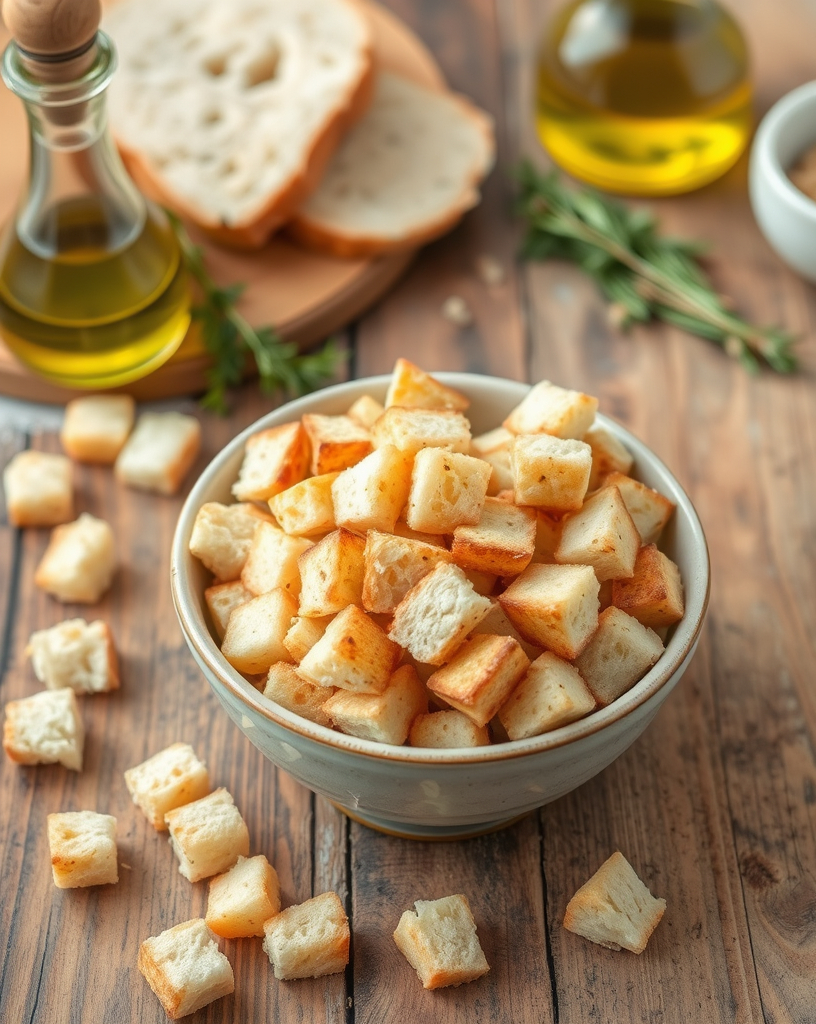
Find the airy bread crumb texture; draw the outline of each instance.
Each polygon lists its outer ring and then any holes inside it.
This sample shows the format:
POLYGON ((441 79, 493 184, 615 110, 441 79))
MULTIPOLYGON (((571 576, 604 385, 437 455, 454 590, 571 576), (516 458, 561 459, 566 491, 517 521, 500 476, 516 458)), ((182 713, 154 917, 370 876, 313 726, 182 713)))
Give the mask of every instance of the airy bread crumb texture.
POLYGON ((92 395, 73 399, 67 403, 60 438, 64 449, 71 458, 81 462, 108 464, 113 464, 132 430, 135 413, 135 401, 130 395, 92 395))
POLYGON ((17 527, 38 526, 53 526, 68 522, 73 517, 73 470, 69 459, 62 455, 29 450, 16 454, 5 467, 3 477, 7 515, 10 522, 17 527))
POLYGON ((192 883, 226 871, 234 865, 240 856, 249 856, 249 836, 247 827, 229 792, 222 787, 202 798, 167 812, 164 818, 170 833, 170 843, 178 859, 180 873, 192 883))
POLYGON ((616 607, 608 607, 600 614, 597 629, 582 652, 575 659, 576 667, 600 706, 607 706, 626 692, 657 662, 664 649, 662 641, 656 633, 616 607))
POLYGON ((84 730, 74 691, 69 688, 55 690, 45 690, 28 697, 6 703, 3 742, 4 749, 11 760, 26 765, 60 763, 71 770, 82 771, 84 730))
POLYGON ((466 715, 459 711, 451 709, 419 714, 412 724, 409 735, 410 745, 414 747, 443 748, 452 748, 475 747, 489 745, 490 739, 488 728, 478 726, 466 715))
POLYGON ((100 620, 88 624, 84 619, 78 618, 65 621, 47 629, 34 632, 29 639, 25 652, 31 659, 35 675, 49 690, 69 687, 78 693, 99 693, 117 689, 119 685, 118 661, 110 627, 100 620))
POLYGON ((263 696, 284 708, 308 720, 324 726, 331 726, 331 721, 324 708, 327 695, 327 689, 305 678, 293 665, 278 661, 270 667, 263 690, 263 696))
POLYGON ((435 989, 448 986, 456 986, 473 981, 487 973, 490 969, 479 941, 475 923, 467 897, 457 894, 431 901, 415 900, 415 911, 408 910, 404 912, 393 935, 396 945, 416 971, 425 989, 435 989))
POLYGON ((310 452, 308 438, 300 421, 277 426, 254 434, 246 442, 244 456, 237 480, 231 489, 234 497, 240 501, 258 501, 267 500, 304 479, 308 471, 310 452))
POLYGON ((201 432, 199 421, 194 417, 176 412, 144 413, 139 417, 135 428, 117 457, 114 468, 117 479, 134 488, 170 495, 176 494, 200 450, 201 432))
POLYGON ((280 885, 277 872, 262 854, 250 858, 240 857, 229 871, 212 879, 209 884, 207 907, 205 919, 207 926, 216 934, 225 938, 264 936, 264 922, 280 913, 280 885))
POLYGON ((222 582, 232 582, 239 578, 243 569, 258 525, 269 518, 256 505, 249 503, 226 505, 216 502, 208 502, 200 508, 195 519, 189 543, 189 550, 196 557, 212 572, 216 580, 222 582))
POLYGON ((47 816, 48 838, 54 884, 60 888, 74 888, 117 883, 118 877, 115 817, 90 811, 52 813, 47 816))
POLYGON ((348 918, 336 892, 326 892, 301 904, 289 907, 267 921, 264 926, 265 937, 263 947, 274 969, 275 977, 280 980, 290 980, 319 977, 337 973, 345 969, 349 960, 350 932, 348 918))
POLYGON ((209 774, 206 766, 197 756, 191 745, 177 741, 124 773, 125 783, 133 801, 143 812, 152 825, 159 831, 167 831, 165 816, 170 811, 206 796, 210 790, 209 774))
POLYGON ((62 602, 95 604, 110 587, 116 567, 116 555, 113 534, 109 524, 87 513, 82 513, 76 521, 55 528, 34 576, 35 584, 62 602))

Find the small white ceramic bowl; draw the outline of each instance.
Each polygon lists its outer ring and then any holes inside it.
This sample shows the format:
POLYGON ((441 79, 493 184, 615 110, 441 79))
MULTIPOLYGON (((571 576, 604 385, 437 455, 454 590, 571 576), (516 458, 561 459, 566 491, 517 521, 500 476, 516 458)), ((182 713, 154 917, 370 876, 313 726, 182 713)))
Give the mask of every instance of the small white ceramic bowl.
POLYGON ((753 211, 761 230, 775 251, 798 273, 809 280, 816 282, 816 202, 801 192, 789 179, 786 171, 809 146, 816 145, 816 80, 792 91, 775 104, 762 121, 757 131, 751 152, 749 179, 750 198, 753 211))
MULTIPOLYGON (((685 670, 695 650, 708 600, 709 559, 702 527, 688 497, 662 462, 643 444, 613 421, 599 417, 626 445, 635 457, 634 474, 678 504, 661 545, 680 568, 685 587, 686 613, 669 638, 664 655, 649 673, 619 700, 577 722, 537 737, 479 749, 436 750, 391 746, 346 735, 312 723, 267 700, 226 662, 211 634, 203 596, 210 575, 187 548, 198 508, 207 501, 230 502, 230 486, 237 477, 246 439, 254 432, 315 412, 342 414, 365 392, 383 401, 390 377, 382 376, 336 386, 286 405, 266 416, 232 441, 208 466, 190 493, 182 511, 173 543, 171 572, 173 597, 184 636, 195 658, 231 718, 264 755, 310 789, 324 795, 352 817, 380 830, 417 838, 456 838, 493 830, 578 787, 611 763, 642 733, 685 670)), ((472 405, 468 412, 475 434, 497 426, 528 391, 527 384, 469 374, 439 373, 439 379, 469 395, 472 405)))

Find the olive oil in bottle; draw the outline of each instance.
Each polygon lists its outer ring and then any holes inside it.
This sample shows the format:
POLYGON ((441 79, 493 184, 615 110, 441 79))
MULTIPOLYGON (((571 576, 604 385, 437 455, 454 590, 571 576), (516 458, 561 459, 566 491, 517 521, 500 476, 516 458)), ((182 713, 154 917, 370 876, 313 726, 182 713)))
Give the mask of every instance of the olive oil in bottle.
POLYGON ((536 114, 539 137, 555 162, 571 174, 608 191, 644 195, 672 194, 692 190, 719 177, 734 164, 747 144, 752 125, 751 96, 746 45, 734 18, 712 0, 574 0, 557 13, 546 32, 539 55, 536 114))

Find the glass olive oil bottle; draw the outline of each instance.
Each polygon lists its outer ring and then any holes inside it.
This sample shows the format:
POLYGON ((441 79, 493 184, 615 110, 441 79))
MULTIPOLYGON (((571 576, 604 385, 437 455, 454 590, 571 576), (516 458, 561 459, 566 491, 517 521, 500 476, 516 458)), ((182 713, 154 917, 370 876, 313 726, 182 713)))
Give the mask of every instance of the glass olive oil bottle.
POLYGON ((539 56, 537 92, 537 125, 539 138, 557 164, 577 177, 609 191, 645 195, 671 194, 695 189, 719 177, 734 164, 747 144, 752 125, 751 96, 746 46, 741 31, 731 16, 712 0, 574 0, 556 14, 545 34, 539 56))

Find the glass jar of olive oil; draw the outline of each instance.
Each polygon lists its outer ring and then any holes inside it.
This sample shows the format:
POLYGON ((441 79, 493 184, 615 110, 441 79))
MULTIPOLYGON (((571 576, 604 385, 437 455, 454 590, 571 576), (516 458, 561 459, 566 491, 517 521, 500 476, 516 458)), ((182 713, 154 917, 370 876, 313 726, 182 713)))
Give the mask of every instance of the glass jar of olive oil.
POLYGON ((579 178, 612 192, 645 195, 672 194, 692 190, 717 178, 735 163, 748 141, 752 124, 751 95, 746 44, 734 19, 713 0, 573 0, 557 13, 546 30, 539 56, 537 94, 537 126, 540 140, 558 165, 579 178))

